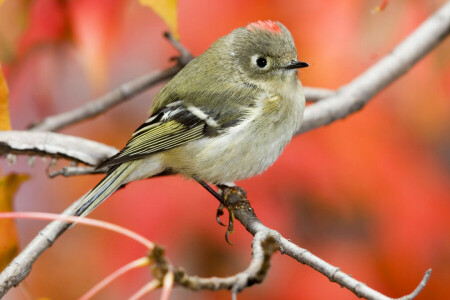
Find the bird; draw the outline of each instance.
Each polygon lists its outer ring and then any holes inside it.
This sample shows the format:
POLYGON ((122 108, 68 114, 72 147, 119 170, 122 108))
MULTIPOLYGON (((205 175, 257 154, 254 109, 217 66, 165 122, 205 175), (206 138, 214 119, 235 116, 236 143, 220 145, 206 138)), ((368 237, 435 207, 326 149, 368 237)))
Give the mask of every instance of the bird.
POLYGON ((303 89, 296 70, 310 65, 298 60, 296 48, 291 33, 282 23, 268 20, 254 22, 236 29, 215 41, 207 50, 190 62, 158 92, 151 106, 149 118, 135 130, 130 139, 121 151, 99 164, 96 168, 108 170, 106 176, 82 198, 74 215, 83 217, 88 214, 120 187, 132 181, 170 174, 179 174, 198 182, 215 196, 220 197, 209 185, 233 187, 235 181, 246 179, 261 173, 275 162, 300 126, 302 121, 305 104, 303 89))

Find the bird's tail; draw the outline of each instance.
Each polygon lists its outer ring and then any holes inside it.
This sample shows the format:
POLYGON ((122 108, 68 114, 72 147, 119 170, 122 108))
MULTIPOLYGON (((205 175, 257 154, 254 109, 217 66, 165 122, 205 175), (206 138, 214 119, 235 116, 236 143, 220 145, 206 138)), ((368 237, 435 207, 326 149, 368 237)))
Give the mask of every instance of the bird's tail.
POLYGON ((83 217, 87 215, 121 186, 124 181, 136 167, 138 165, 133 162, 129 162, 127 163, 123 163, 117 167, 111 172, 90 191, 81 201, 76 211, 75 215, 83 217))

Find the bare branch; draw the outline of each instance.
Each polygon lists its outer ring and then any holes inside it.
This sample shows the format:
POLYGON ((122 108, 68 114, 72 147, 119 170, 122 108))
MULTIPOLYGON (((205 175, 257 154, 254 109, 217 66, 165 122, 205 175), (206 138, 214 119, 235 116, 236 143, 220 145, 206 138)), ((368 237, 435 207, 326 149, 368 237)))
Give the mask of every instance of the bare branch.
MULTIPOLYGON (((245 228, 253 235, 262 234, 267 237, 272 236, 279 247, 280 252, 289 256, 295 259, 301 263, 309 266, 326 276, 330 281, 335 282, 351 291, 359 297, 376 300, 394 300, 394 298, 390 298, 370 288, 365 284, 355 279, 349 275, 343 272, 337 267, 335 267, 314 255, 309 251, 298 246, 282 236, 276 231, 266 227, 258 218, 251 207, 246 197, 245 191, 238 187, 232 187, 222 189, 222 194, 226 202, 225 205, 228 209, 233 211, 236 219, 240 221, 245 228)), ((432 270, 428 270, 417 288, 409 295, 397 299, 400 300, 411 300, 421 291, 428 281, 432 270)))
MULTIPOLYGON (((38 234, 14 259, 0 274, 0 298, 2 298, 11 287, 16 286, 25 279, 31 270, 32 265, 41 254, 53 244, 56 240, 71 224, 58 220, 50 223, 42 230, 38 234)), ((69 216, 74 215, 78 202, 82 198, 80 198, 64 211, 61 215, 69 216)))
POLYGON ((105 159, 115 154, 119 151, 112 147, 100 143, 85 139, 71 136, 48 132, 11 131, 0 131, 0 155, 9 154, 18 154, 46 156, 56 158, 63 158, 83 163, 88 165, 95 166, 105 159))
POLYGON ((89 166, 89 167, 68 166, 52 172, 49 172, 48 176, 51 178, 58 177, 56 176, 72 177, 70 176, 84 175, 99 174, 108 172, 104 169, 98 169, 94 167, 89 166))
POLYGON ((73 110, 63 113, 48 117, 42 121, 31 125, 30 129, 36 131, 56 131, 73 124, 94 117, 119 104, 133 97, 155 85, 165 80, 169 79, 179 72, 183 67, 193 59, 192 55, 177 41, 169 33, 165 33, 165 37, 180 53, 180 57, 176 57, 177 64, 165 70, 160 70, 144 75, 122 85, 96 100, 87 103, 73 110))
MULTIPOLYGON (((172 45, 180 52, 180 56, 172 58, 177 60, 177 64, 165 70, 159 70, 132 80, 120 86, 112 91, 97 99, 72 110, 45 118, 43 121, 36 122, 30 126, 30 130, 37 131, 56 131, 79 122, 95 117, 123 102, 130 99, 157 84, 163 81, 171 78, 175 75, 194 58, 187 49, 178 41, 172 37, 170 33, 166 32, 165 36, 172 45)), ((319 88, 311 88, 305 87, 305 96, 309 101, 313 102, 325 97, 330 96, 335 91, 319 88)))
POLYGON ((175 283, 193 290, 207 289, 211 290, 228 289, 235 293, 242 291, 245 288, 257 283, 261 283, 264 279, 270 266, 270 256, 279 248, 272 236, 262 232, 258 232, 254 237, 252 244, 252 260, 248 268, 244 271, 232 276, 224 278, 215 277, 207 278, 202 278, 195 276, 188 276, 183 269, 179 268, 175 271, 175 283))
POLYGON ((147 75, 142 76, 124 84, 98 99, 87 103, 73 110, 52 116, 48 117, 42 121, 32 125, 30 129, 34 131, 56 131, 73 124, 96 116, 130 98, 146 90, 152 86, 160 82, 168 79, 175 75, 183 67, 178 64, 168 69, 154 72, 147 75))
POLYGON ((305 96, 306 100, 309 102, 315 102, 331 96, 335 94, 337 92, 336 91, 328 89, 322 88, 304 87, 303 89, 305 96))
POLYGON ((187 65, 194 57, 179 41, 174 38, 170 32, 166 32, 165 31, 164 36, 180 54, 180 56, 174 59, 178 60, 179 64, 183 66, 187 65))
POLYGON ((304 116, 304 120, 297 134, 334 122, 335 120, 344 118, 350 114, 359 110, 372 98, 379 92, 408 71, 413 65, 438 45, 450 32, 450 2, 448 2, 430 17, 417 29, 401 43, 389 54, 347 85, 339 89, 336 94, 310 106, 305 111, 304 116))

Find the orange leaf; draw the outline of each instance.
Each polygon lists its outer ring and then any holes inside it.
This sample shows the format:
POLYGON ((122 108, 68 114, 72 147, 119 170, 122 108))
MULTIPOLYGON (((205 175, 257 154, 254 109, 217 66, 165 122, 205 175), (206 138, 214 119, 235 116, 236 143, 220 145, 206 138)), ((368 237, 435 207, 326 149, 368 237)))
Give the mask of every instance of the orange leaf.
POLYGON ((177 39, 179 38, 178 28, 177 11, 177 4, 178 0, 139 0, 142 5, 148 6, 160 16, 169 27, 171 32, 173 36, 177 39))
POLYGON ((0 130, 11 130, 11 128, 8 109, 8 97, 9 93, 6 81, 4 77, 0 66, 0 130))
MULTIPOLYGON (((13 220, 0 220, 0 270, 3 270, 7 265, 15 256, 18 250, 18 240, 17 231, 13 220)), ((25 174, 16 174, 12 173, 3 177, 0 173, 0 212, 7 212, 13 210, 13 196, 21 184, 29 178, 29 176, 25 174)))

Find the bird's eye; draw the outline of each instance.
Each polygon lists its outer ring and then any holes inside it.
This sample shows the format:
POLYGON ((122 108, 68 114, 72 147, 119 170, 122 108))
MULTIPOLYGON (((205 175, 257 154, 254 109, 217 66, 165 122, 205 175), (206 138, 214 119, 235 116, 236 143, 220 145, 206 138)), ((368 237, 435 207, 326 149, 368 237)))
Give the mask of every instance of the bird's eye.
POLYGON ((267 62, 266 58, 262 57, 258 57, 256 60, 256 64, 259 68, 263 68, 267 66, 267 62))

